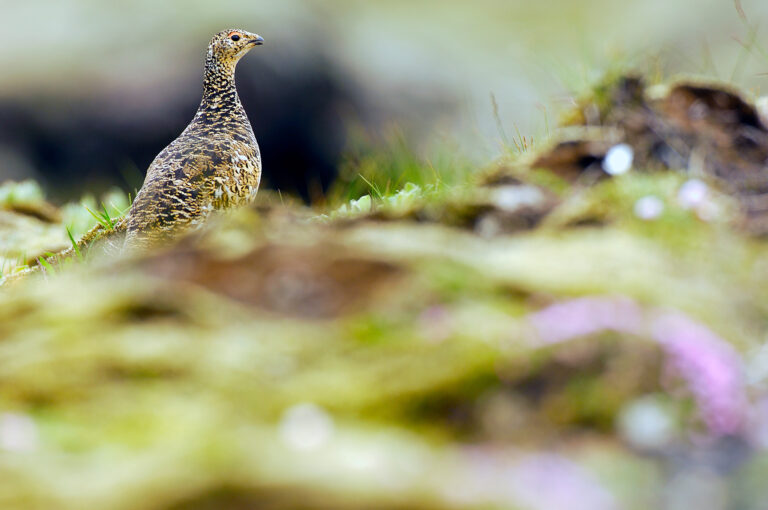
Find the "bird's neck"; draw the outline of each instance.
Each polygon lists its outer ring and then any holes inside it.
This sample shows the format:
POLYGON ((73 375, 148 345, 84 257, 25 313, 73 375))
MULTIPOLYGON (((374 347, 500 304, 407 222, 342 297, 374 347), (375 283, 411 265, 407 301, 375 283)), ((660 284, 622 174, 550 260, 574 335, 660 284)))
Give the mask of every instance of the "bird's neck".
POLYGON ((236 62, 225 61, 225 62, 215 59, 209 51, 206 61, 204 76, 204 88, 202 101, 199 110, 213 112, 217 111, 236 110, 242 110, 241 103, 235 85, 235 70, 236 62))

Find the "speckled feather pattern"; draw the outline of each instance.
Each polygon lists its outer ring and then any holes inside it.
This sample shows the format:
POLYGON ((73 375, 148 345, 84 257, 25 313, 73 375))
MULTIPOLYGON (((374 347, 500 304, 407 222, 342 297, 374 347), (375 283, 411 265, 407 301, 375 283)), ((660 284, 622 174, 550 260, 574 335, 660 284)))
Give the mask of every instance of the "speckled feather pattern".
POLYGON ((255 198, 261 178, 261 159, 257 142, 235 87, 235 67, 240 58, 254 46, 262 42, 259 36, 242 30, 232 29, 215 34, 209 45, 205 64, 203 99, 194 118, 180 136, 159 153, 149 167, 145 180, 132 205, 127 220, 126 248, 144 247, 201 224, 212 211, 248 203, 255 198), (236 33, 238 41, 231 40, 236 33))

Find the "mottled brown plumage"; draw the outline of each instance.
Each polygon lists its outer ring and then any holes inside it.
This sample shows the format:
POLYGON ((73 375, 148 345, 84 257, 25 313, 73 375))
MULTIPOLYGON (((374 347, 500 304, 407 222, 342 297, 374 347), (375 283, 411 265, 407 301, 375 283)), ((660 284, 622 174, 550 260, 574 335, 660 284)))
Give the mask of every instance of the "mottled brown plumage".
POLYGON ((203 98, 195 117, 179 137, 159 153, 148 169, 144 184, 134 200, 127 219, 126 248, 139 248, 149 245, 200 224, 211 211, 247 203, 256 196, 261 176, 261 157, 255 137, 235 87, 235 67, 240 58, 252 48, 263 43, 261 36, 233 28, 216 34, 209 45, 205 65, 203 98))

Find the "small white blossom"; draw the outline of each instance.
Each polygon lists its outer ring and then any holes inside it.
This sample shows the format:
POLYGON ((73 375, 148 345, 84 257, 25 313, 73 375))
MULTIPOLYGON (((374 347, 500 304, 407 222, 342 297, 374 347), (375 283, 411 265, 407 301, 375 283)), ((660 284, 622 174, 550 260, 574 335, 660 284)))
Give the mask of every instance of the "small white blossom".
POLYGON ((286 445, 294 450, 305 451, 317 450, 327 444, 334 432, 334 424, 332 418, 319 406, 309 403, 294 405, 285 412, 279 426, 280 437, 286 445))
POLYGON ((653 220, 659 218, 663 212, 665 207, 663 202, 660 198, 651 195, 638 199, 634 206, 634 214, 639 218, 645 220, 653 220))
POLYGON ((0 414, 0 450, 15 452, 29 452, 35 450, 38 445, 38 433, 36 424, 30 417, 22 414, 8 413, 0 414))
POLYGON ((532 186, 504 186, 495 190, 492 198, 495 204, 501 209, 510 212, 514 212, 524 207, 532 207, 538 205, 543 200, 544 196, 539 188, 532 186))
POLYGON ((602 164, 604 171, 610 175, 620 175, 626 173, 632 168, 634 153, 632 147, 627 144, 619 144, 614 146, 607 152, 602 164))
POLYGON ((673 441, 676 431, 675 419, 671 414, 669 409, 665 408, 662 404, 651 397, 646 397, 630 404, 621 414, 619 422, 619 427, 624 438, 631 444, 639 448, 661 449, 673 441))
POLYGON ((700 206, 705 202, 708 197, 709 192, 708 187, 704 182, 698 179, 691 179, 682 185, 678 192, 677 199, 680 205, 685 209, 692 209, 700 206))

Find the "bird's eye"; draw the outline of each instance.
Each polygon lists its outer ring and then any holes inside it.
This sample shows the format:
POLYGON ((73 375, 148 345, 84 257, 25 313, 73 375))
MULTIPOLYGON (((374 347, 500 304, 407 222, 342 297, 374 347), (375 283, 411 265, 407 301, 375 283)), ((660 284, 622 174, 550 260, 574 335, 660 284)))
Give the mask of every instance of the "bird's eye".
POLYGON ((230 36, 231 40, 236 42, 236 41, 240 40, 240 35, 236 34, 234 34, 230 36))

